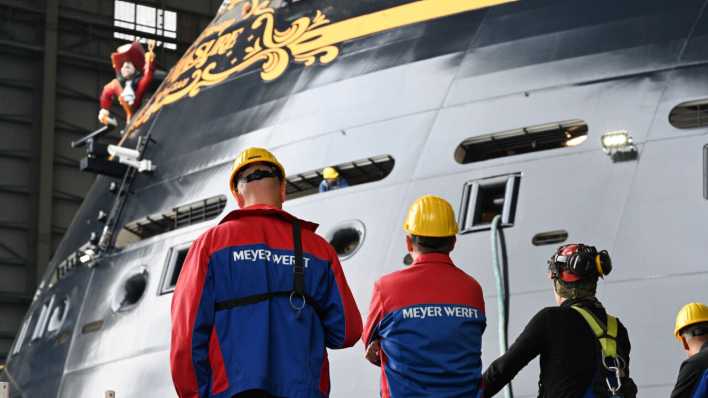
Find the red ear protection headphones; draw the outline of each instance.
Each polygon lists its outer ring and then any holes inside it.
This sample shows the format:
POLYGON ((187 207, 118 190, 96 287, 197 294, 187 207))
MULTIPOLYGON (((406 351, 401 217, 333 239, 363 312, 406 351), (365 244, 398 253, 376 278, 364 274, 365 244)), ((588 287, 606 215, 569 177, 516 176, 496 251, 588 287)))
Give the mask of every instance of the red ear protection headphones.
POLYGON ((595 247, 582 244, 568 244, 560 247, 554 255, 548 260, 549 270, 553 279, 560 279, 567 282, 574 282, 581 279, 591 277, 603 277, 611 272, 612 266, 610 257, 606 249, 598 252, 595 247))

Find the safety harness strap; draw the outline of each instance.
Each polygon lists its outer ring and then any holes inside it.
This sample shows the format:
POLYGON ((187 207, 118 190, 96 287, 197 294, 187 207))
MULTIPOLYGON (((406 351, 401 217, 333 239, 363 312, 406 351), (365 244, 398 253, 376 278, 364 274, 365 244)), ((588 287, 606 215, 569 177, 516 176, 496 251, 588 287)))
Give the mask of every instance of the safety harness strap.
MULTIPOLYGON (((319 314, 321 313, 314 300, 305 293, 304 264, 302 243, 301 236, 301 226, 298 221, 294 221, 292 225, 294 248, 295 264, 293 268, 293 289, 290 291, 279 291, 256 294, 219 302, 215 303, 215 311, 227 310, 242 306, 254 304, 271 299, 275 297, 285 297, 289 298, 291 302, 291 306, 295 306, 294 301, 302 302, 302 307, 307 303, 319 314)), ((297 304, 298 311, 302 308, 297 304)))
POLYGON ((304 299, 305 291, 304 268, 303 252, 301 236, 301 224, 297 221, 293 221, 293 236, 295 260, 295 264, 293 268, 293 292, 304 299))
POLYGON ((591 328, 595 335, 599 340, 604 357, 617 358, 617 346, 616 339, 618 331, 618 327, 617 318, 607 314, 607 327, 593 314, 589 311, 579 306, 574 305, 570 306, 581 314, 591 328))
POLYGON ((275 297, 288 297, 292 293, 289 291, 279 291, 275 292, 271 292, 247 296, 235 299, 227 300, 215 303, 215 311, 227 310, 241 306, 255 304, 259 302, 268 300, 275 297))
MULTIPOLYGON (((222 301, 215 304, 215 310, 220 311, 232 309, 238 307, 259 303, 260 302, 269 300, 275 297, 281 297, 288 298, 292 295, 293 291, 278 291, 274 292, 271 292, 246 296, 240 298, 222 301)), ((308 304, 313 307, 316 313, 321 314, 320 309, 312 297, 308 295, 304 295, 305 301, 308 304)))

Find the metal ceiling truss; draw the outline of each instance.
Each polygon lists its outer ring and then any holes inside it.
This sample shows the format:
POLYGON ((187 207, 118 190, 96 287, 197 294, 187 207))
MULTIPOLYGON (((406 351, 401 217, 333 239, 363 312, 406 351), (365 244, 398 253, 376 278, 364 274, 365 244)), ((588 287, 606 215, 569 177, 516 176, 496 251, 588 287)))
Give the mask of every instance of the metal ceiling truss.
POLYGON ((14 292, 6 292, 0 291, 0 303, 7 304, 12 304, 27 305, 31 303, 32 299, 30 295, 14 292))
MULTIPOLYGON (((20 195, 24 196, 32 194, 29 189, 25 186, 15 185, 0 185, 0 193, 20 195)), ((53 199, 73 203, 79 205, 83 202, 83 198, 80 196, 54 190, 53 199)))
MULTIPOLYGON (((18 222, 4 221, 0 221, 0 230, 15 230, 22 231, 26 232, 31 230, 30 226, 24 223, 18 222)), ((52 225, 52 233, 56 235, 62 235, 67 232, 68 228, 52 225)))
MULTIPOLYGON (((129 34, 136 34, 147 39, 151 39, 176 44, 182 48, 186 48, 191 45, 191 42, 185 40, 175 39, 163 36, 115 26, 111 18, 105 16, 99 17, 90 14, 80 10, 73 10, 63 6, 59 15, 60 24, 59 25, 63 32, 72 33, 82 36, 79 40, 64 47, 60 50, 70 50, 90 41, 96 39, 112 42, 116 40, 113 36, 114 32, 129 34), (79 27, 78 30, 65 29, 68 27, 79 27)), ((45 15, 45 11, 4 0, 0 0, 0 8, 6 8, 15 11, 20 11, 42 17, 45 15)), ((210 21, 215 15, 199 14, 189 10, 179 9, 169 9, 182 14, 189 14, 198 16, 205 19, 205 23, 210 21)), ((134 1, 135 3, 148 5, 152 7, 164 8, 163 6, 150 2, 144 2, 134 1)), ((37 21, 21 21, 16 18, 12 18, 14 22, 35 23, 37 21)))
MULTIPOLYGON (((15 159, 27 161, 32 161, 32 158, 30 152, 25 150, 0 150, 0 158, 15 159)), ((62 155, 55 155, 54 164, 57 166, 65 167, 75 169, 79 168, 79 161, 62 155)))

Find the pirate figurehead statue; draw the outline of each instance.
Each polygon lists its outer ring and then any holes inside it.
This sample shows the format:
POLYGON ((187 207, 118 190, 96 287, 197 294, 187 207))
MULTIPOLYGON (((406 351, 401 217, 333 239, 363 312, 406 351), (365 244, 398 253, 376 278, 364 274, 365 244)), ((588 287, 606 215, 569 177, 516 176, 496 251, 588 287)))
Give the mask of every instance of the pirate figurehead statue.
POLYGON ((148 52, 146 53, 138 41, 120 46, 111 56, 112 65, 116 73, 116 78, 104 86, 100 99, 100 110, 98 116, 99 121, 104 124, 108 124, 111 117, 109 109, 116 97, 126 113, 126 123, 130 121, 131 117, 140 106, 144 95, 152 80, 155 67, 155 56, 153 50, 156 43, 152 39, 148 43, 148 52))

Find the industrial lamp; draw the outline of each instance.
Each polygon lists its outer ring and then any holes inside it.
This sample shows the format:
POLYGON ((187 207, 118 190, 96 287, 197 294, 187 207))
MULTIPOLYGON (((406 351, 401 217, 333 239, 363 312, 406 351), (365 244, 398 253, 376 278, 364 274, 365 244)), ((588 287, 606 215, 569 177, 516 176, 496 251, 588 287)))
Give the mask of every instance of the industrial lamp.
POLYGON ((614 162, 633 160, 637 159, 638 155, 637 147, 634 144, 632 138, 626 130, 621 130, 619 131, 613 131, 605 133, 601 138, 603 150, 607 155, 611 157, 614 162))

